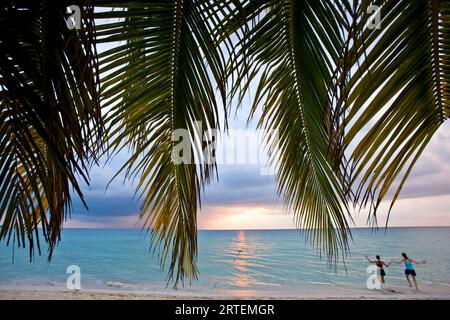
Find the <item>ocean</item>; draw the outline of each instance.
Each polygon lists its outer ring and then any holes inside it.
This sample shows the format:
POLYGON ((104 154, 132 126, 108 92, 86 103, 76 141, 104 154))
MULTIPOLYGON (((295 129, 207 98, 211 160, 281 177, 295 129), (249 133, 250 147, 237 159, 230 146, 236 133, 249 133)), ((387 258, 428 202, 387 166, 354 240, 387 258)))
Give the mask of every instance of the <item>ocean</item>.
MULTIPOLYGON (((371 275, 367 271, 368 264, 364 258, 365 254, 373 259, 377 253, 386 261, 401 259, 401 253, 405 252, 413 259, 426 260, 427 264, 416 266, 418 284, 437 284, 450 287, 450 228, 391 228, 374 232, 370 229, 353 229, 353 240, 350 245, 350 255, 345 262, 330 267, 326 258, 319 255, 297 230, 199 231, 198 280, 185 283, 177 289, 190 293, 215 293, 239 296, 252 296, 260 293, 286 295, 299 291, 350 287, 365 288, 367 279, 371 275)), ((61 243, 56 249, 52 261, 48 262, 45 255, 36 257, 30 263, 27 249, 15 249, 13 258, 12 247, 6 247, 4 242, 0 243, 0 285, 14 286, 23 285, 65 286, 68 277, 67 268, 73 265, 80 267, 82 288, 107 288, 113 290, 172 292, 172 285, 166 283, 167 270, 161 270, 157 255, 151 256, 148 236, 138 230, 80 229, 64 229, 61 243)), ((403 265, 393 264, 386 271, 388 285, 405 285, 403 265)))

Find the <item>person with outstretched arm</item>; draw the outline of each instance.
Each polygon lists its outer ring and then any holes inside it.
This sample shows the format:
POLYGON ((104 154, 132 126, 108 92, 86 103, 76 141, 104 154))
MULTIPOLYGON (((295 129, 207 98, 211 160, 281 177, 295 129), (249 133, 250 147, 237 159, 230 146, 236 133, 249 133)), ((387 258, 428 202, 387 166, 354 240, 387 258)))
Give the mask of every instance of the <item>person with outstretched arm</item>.
POLYGON ((410 258, 405 254, 407 253, 402 253, 402 259, 398 262, 399 264, 404 263, 405 267, 405 275, 409 285, 409 287, 413 287, 411 283, 410 277, 412 277, 413 281, 416 291, 418 291, 418 287, 416 277, 416 272, 414 266, 415 265, 423 264, 427 262, 425 260, 421 261, 417 261, 410 258))
POLYGON ((383 284, 385 283, 385 279, 386 273, 385 274, 384 266, 389 267, 390 263, 388 264, 385 263, 385 261, 382 261, 380 256, 378 255, 376 255, 376 260, 370 260, 366 255, 365 257, 368 262, 372 264, 376 264, 377 268, 378 266, 379 274, 381 279, 381 283, 383 284))

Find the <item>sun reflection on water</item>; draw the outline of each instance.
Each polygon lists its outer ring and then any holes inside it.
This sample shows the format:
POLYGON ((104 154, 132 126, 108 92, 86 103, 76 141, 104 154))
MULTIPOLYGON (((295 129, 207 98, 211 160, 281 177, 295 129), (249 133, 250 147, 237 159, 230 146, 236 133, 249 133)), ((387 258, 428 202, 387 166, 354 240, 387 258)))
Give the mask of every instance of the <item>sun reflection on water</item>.
POLYGON ((246 238, 245 230, 240 230, 237 235, 236 240, 231 247, 232 252, 236 255, 232 262, 234 270, 233 271, 233 276, 231 280, 231 285, 240 288, 238 289, 231 290, 234 295, 242 296, 253 295, 257 292, 251 288, 257 280, 253 278, 249 269, 249 262, 254 256, 250 246, 246 238))

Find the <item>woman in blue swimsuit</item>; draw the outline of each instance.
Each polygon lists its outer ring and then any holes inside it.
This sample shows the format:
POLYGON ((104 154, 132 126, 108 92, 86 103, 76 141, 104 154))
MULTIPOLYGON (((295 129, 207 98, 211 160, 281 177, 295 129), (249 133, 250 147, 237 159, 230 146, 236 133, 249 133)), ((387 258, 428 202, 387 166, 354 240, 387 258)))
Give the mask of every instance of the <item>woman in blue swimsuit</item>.
POLYGON ((410 277, 412 277, 416 290, 418 291, 418 287, 416 279, 416 274, 415 270, 414 265, 423 264, 427 262, 425 260, 420 262, 409 258, 408 257, 405 253, 402 253, 402 259, 398 262, 399 264, 404 263, 405 267, 405 275, 407 280, 410 287, 412 287, 411 280, 410 282, 410 277))

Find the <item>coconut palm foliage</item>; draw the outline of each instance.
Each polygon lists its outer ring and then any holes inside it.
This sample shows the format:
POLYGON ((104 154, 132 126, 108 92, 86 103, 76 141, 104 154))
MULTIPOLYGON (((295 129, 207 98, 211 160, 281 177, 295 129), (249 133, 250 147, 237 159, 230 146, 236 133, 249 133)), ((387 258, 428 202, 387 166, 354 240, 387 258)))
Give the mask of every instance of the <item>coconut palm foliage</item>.
MULTIPOLYGON (((83 30, 69 30, 66 25, 66 9, 69 4, 63 1, 4 1, 0 7, 0 20, 2 27, 0 38, 0 221, 0 239, 12 240, 23 246, 29 244, 30 255, 36 247, 40 253, 39 234, 49 245, 49 257, 60 238, 63 221, 70 208, 72 188, 81 197, 80 181, 88 181, 88 165, 94 160, 93 145, 102 123, 99 99, 99 83, 97 77, 97 62, 94 39, 93 19, 82 18, 83 30)), ((85 5, 86 13, 94 9, 86 2, 70 1, 70 4, 85 5)))
POLYGON ((211 145, 202 142, 204 132, 219 127, 219 105, 224 106, 225 98, 224 59, 215 36, 214 19, 219 20, 219 13, 212 1, 147 1, 127 4, 98 1, 96 5, 117 6, 114 10, 97 14, 95 18, 116 21, 97 26, 98 43, 121 42, 117 46, 100 54, 103 77, 102 96, 105 100, 104 106, 109 109, 105 118, 110 125, 109 136, 111 154, 126 147, 132 155, 123 168, 129 176, 138 180, 138 191, 142 200, 140 217, 145 228, 151 232, 151 240, 155 250, 160 248, 161 260, 163 266, 171 253, 168 280, 175 279, 175 284, 186 276, 191 279, 197 276, 195 263, 197 252, 197 213, 200 203, 200 191, 214 174, 215 165, 195 161, 205 148, 210 149, 211 145), (183 155, 186 160, 179 164, 172 160, 177 131, 185 130, 190 147, 190 153, 183 155), (215 98, 217 87, 222 98, 215 98))
POLYGON ((369 219, 376 224, 376 212, 382 200, 387 197, 392 199, 391 209, 398 196, 410 172, 436 131, 450 115, 449 66, 450 45, 449 41, 450 23, 450 1, 429 0, 431 1, 374 1, 381 9, 381 25, 377 28, 367 28, 367 7, 364 1, 355 10, 355 16, 362 20, 354 22, 358 31, 353 44, 349 45, 345 60, 348 69, 341 73, 342 85, 346 93, 338 111, 342 119, 341 130, 345 130, 343 146, 349 150, 350 158, 346 164, 351 177, 349 183, 354 191, 353 201, 361 206, 370 205, 369 219))
MULTIPOLYGON (((370 206, 372 219, 381 201, 389 197, 395 202, 402 186, 430 139, 449 115, 449 1, 429 0, 412 1, 288 0, 189 0, 119 1, 97 0, 94 16, 89 2, 84 4, 84 27, 75 31, 62 30, 62 5, 51 8, 58 14, 48 15, 48 3, 27 4, 27 10, 14 10, 14 0, 2 7, 2 23, 12 31, 1 37, 2 123, 1 186, 10 193, 2 192, 3 238, 14 232, 32 241, 37 222, 59 233, 63 215, 70 200, 69 184, 81 195, 77 182, 78 175, 87 180, 86 164, 94 142, 104 142, 110 158, 124 148, 131 155, 121 169, 136 182, 144 228, 150 232, 153 249, 160 254, 162 265, 168 265, 168 280, 191 280, 197 276, 197 220, 202 190, 216 174, 216 167, 201 160, 201 152, 212 147, 202 139, 202 131, 226 126, 227 103, 241 101, 250 91, 253 100, 249 119, 260 110, 259 127, 279 130, 279 142, 273 160, 276 165, 278 188, 299 227, 307 228, 310 241, 331 259, 347 250, 351 205, 370 206), (182 156, 198 161, 173 162, 178 129, 185 129, 191 152, 182 156), (107 125, 103 139, 97 139, 91 125, 103 120, 107 125), (381 8, 381 28, 374 28, 372 4, 381 8), (97 55, 91 44, 92 39, 105 48, 97 55), (102 120, 98 117, 98 94, 102 102, 102 120), (18 24, 13 15, 25 15, 18 24), (73 39, 84 49, 80 53, 73 39), (96 75, 102 80, 98 89, 96 75), (225 113, 224 122, 218 115, 225 113), (99 72, 95 62, 99 58, 99 72)), ((43 239, 52 241, 47 230, 43 239)))
POLYGON ((251 86, 249 82, 256 81, 257 88, 251 112, 251 117, 260 106, 263 112, 258 124, 264 129, 278 129, 278 152, 274 161, 278 169, 277 178, 279 191, 284 197, 287 207, 293 212, 298 226, 310 231, 307 235, 316 246, 321 249, 330 257, 334 257, 339 248, 346 250, 349 232, 346 216, 348 211, 344 192, 330 156, 330 124, 333 102, 332 88, 334 74, 345 44, 346 34, 341 22, 345 21, 347 10, 332 1, 260 1, 256 3, 249 3, 243 10, 246 14, 247 24, 252 26, 249 32, 245 30, 236 45, 237 56, 230 68, 237 76, 233 93, 243 96, 251 86))

